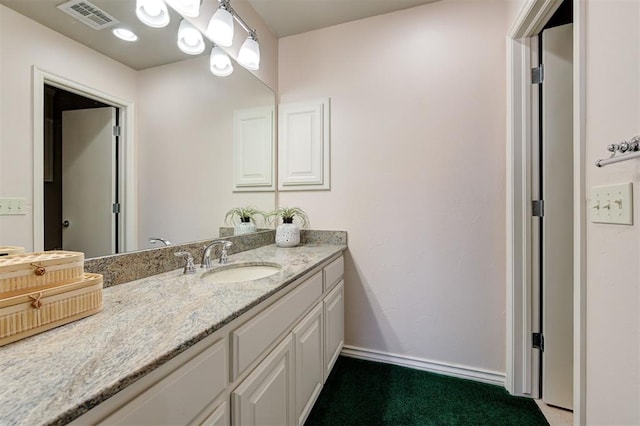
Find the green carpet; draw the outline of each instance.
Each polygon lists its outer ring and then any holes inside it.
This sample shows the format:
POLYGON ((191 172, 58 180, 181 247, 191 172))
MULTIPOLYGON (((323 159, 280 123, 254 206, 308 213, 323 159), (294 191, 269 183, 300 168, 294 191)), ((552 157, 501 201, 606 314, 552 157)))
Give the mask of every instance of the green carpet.
POLYGON ((305 425, 392 425, 396 426, 405 425, 549 425, 533 399, 513 397, 502 387, 386 364, 340 356, 327 382, 307 420, 305 425))

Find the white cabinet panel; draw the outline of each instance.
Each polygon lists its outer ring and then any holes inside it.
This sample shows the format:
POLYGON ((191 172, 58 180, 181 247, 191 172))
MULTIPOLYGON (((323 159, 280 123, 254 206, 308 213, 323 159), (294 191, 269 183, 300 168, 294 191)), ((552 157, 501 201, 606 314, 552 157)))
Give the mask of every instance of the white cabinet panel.
POLYGON ((344 272, 344 257, 340 255, 340 257, 332 262, 324 268, 324 291, 326 292, 333 288, 334 285, 338 283, 342 279, 344 272))
POLYGON ((315 402, 322 389, 324 381, 323 344, 323 306, 320 302, 293 330, 295 353, 296 401, 296 418, 299 425, 303 425, 315 402))
POLYGON ((329 98, 321 100, 279 105, 278 155, 279 159, 279 190, 305 190, 330 189, 330 113, 329 98))
POLYGON ((233 151, 234 159, 233 175, 234 181, 234 191, 271 191, 275 190, 274 155, 274 107, 263 107, 234 111, 234 147, 233 151))
POLYGON ((238 387, 232 394, 232 407, 233 413, 232 424, 245 426, 262 425, 292 425, 294 417, 294 388, 295 384, 293 372, 293 340, 290 333, 267 357, 238 387))
POLYGON ((298 287, 286 295, 280 300, 237 329, 232 334, 233 368, 233 376, 234 380, 275 341, 283 333, 317 300, 321 298, 322 292, 322 272, 318 272, 298 287))
POLYGON ((324 302, 325 342, 325 382, 342 349, 344 341, 344 281, 340 281, 336 287, 325 297, 324 302))
POLYGON ((109 417, 103 423, 108 424, 165 425, 188 424, 200 412, 222 394, 227 385, 228 371, 226 339, 221 339, 155 385, 146 391, 109 417))
POLYGON ((201 426, 225 426, 229 425, 228 403, 224 401, 224 403, 217 407, 201 424, 201 426))

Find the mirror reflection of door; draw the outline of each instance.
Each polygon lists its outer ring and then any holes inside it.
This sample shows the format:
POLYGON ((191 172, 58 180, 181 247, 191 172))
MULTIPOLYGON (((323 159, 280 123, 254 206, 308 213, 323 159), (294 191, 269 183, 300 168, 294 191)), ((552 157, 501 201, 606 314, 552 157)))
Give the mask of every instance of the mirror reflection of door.
POLYGON ((118 109, 98 101, 51 86, 45 85, 44 198, 44 250, 60 249, 84 252, 87 258, 118 253, 118 160, 118 138, 114 129, 118 124, 118 109))

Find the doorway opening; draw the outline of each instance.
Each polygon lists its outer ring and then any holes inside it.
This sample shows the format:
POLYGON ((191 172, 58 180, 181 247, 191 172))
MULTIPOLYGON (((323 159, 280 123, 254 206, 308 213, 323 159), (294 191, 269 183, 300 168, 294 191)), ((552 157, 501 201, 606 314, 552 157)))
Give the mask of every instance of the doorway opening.
POLYGON ((100 101, 50 85, 44 84, 44 144, 43 148, 44 240, 44 250, 60 249, 84 252, 88 257, 120 253, 119 229, 119 165, 118 156, 120 109, 100 101))
POLYGON ((548 405, 569 410, 573 409, 573 243, 574 198, 573 111, 573 6, 570 0, 563 1, 533 42, 532 57, 533 111, 534 134, 532 140, 534 148, 532 155, 532 194, 534 202, 532 229, 532 304, 533 328, 532 381, 537 383, 532 394, 548 405))
MULTIPOLYGON (((48 207, 45 216, 45 185, 51 184, 55 176, 54 164, 60 161, 55 155, 55 146, 51 143, 45 151, 45 135, 47 124, 45 117, 45 108, 53 110, 52 105, 45 106, 45 100, 57 93, 69 92, 64 99, 74 99, 82 109, 69 108, 61 113, 78 122, 93 122, 94 118, 82 116, 82 110, 91 116, 103 109, 102 119, 111 122, 102 126, 113 142, 109 147, 110 152, 94 156, 94 163, 88 162, 87 170, 78 177, 72 177, 68 186, 63 182, 66 173, 62 172, 62 188, 58 191, 71 188, 72 196, 80 191, 89 189, 89 195, 76 196, 82 207, 95 207, 88 201, 93 199, 92 186, 87 177, 91 177, 98 182, 109 182, 111 186, 112 201, 100 212, 105 212, 112 221, 111 225, 89 225, 89 232, 80 233, 81 244, 94 242, 94 231, 109 227, 115 230, 117 217, 117 231, 112 232, 112 244, 109 249, 88 250, 83 247, 73 249, 85 252, 86 258, 109 254, 137 250, 137 225, 134 120, 134 103, 103 91, 42 70, 34 66, 33 71, 33 223, 33 251, 42 251, 45 247, 45 217, 58 232, 64 232, 85 221, 73 221, 61 217, 58 207, 48 207), (69 220, 69 228, 64 228, 64 220, 69 220), (114 136, 113 125, 118 127, 114 136), (111 162, 109 167, 100 167, 111 162)), ((53 236, 47 243, 49 248, 60 248, 59 238, 53 236)), ((84 155, 84 145, 80 144, 75 149, 84 155)), ((65 150, 63 147, 60 155, 64 163, 65 150)), ((56 198, 55 190, 47 188, 56 198)), ((55 127, 49 127, 52 134, 55 127)), ((65 248, 64 239, 61 247, 65 248)))
MULTIPOLYGON (((585 8, 582 1, 569 0, 567 6, 562 6, 563 0, 534 0, 523 5, 508 33, 507 46, 508 80, 507 193, 507 337, 506 388, 511 394, 539 398, 543 392, 540 377, 540 351, 534 348, 540 341, 542 315, 541 296, 537 284, 543 271, 539 266, 542 251, 534 245, 535 238, 540 245, 540 218, 535 215, 538 204, 533 202, 542 199, 538 164, 544 153, 538 152, 540 129, 538 125, 539 102, 538 87, 532 84, 532 71, 538 64, 538 37, 560 7, 572 7, 573 23, 571 48, 573 53, 572 87, 571 102, 571 117, 563 119, 572 125, 571 148, 572 160, 571 191, 567 198, 571 199, 573 240, 571 248, 563 250, 565 256, 569 251, 573 263, 572 286, 573 290, 571 328, 573 335, 567 334, 563 339, 572 341, 572 354, 573 367, 566 367, 572 372, 573 418, 577 424, 584 423, 586 386, 585 382, 586 302, 584 287, 584 279, 586 272, 586 207, 582 204, 585 197, 585 66, 585 8)), ((547 204, 544 208, 545 218, 551 206, 547 204)))

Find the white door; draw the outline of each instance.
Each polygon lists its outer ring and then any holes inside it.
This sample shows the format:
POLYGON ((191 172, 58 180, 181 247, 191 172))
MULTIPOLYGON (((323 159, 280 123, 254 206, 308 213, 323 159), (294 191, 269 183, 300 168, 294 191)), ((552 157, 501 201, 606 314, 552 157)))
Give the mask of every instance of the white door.
POLYGON ((544 66, 544 80, 542 84, 542 190, 544 199, 542 273, 542 331, 544 338, 544 350, 542 354, 542 398, 548 404, 571 409, 573 398, 573 234, 573 105, 572 23, 542 31, 542 62, 544 66))
POLYGON ((67 111, 62 114, 62 176, 63 249, 84 252, 87 258, 101 256, 115 253, 115 245, 116 227, 113 206, 116 200, 116 140, 113 130, 116 123, 116 109, 112 107, 67 111))

